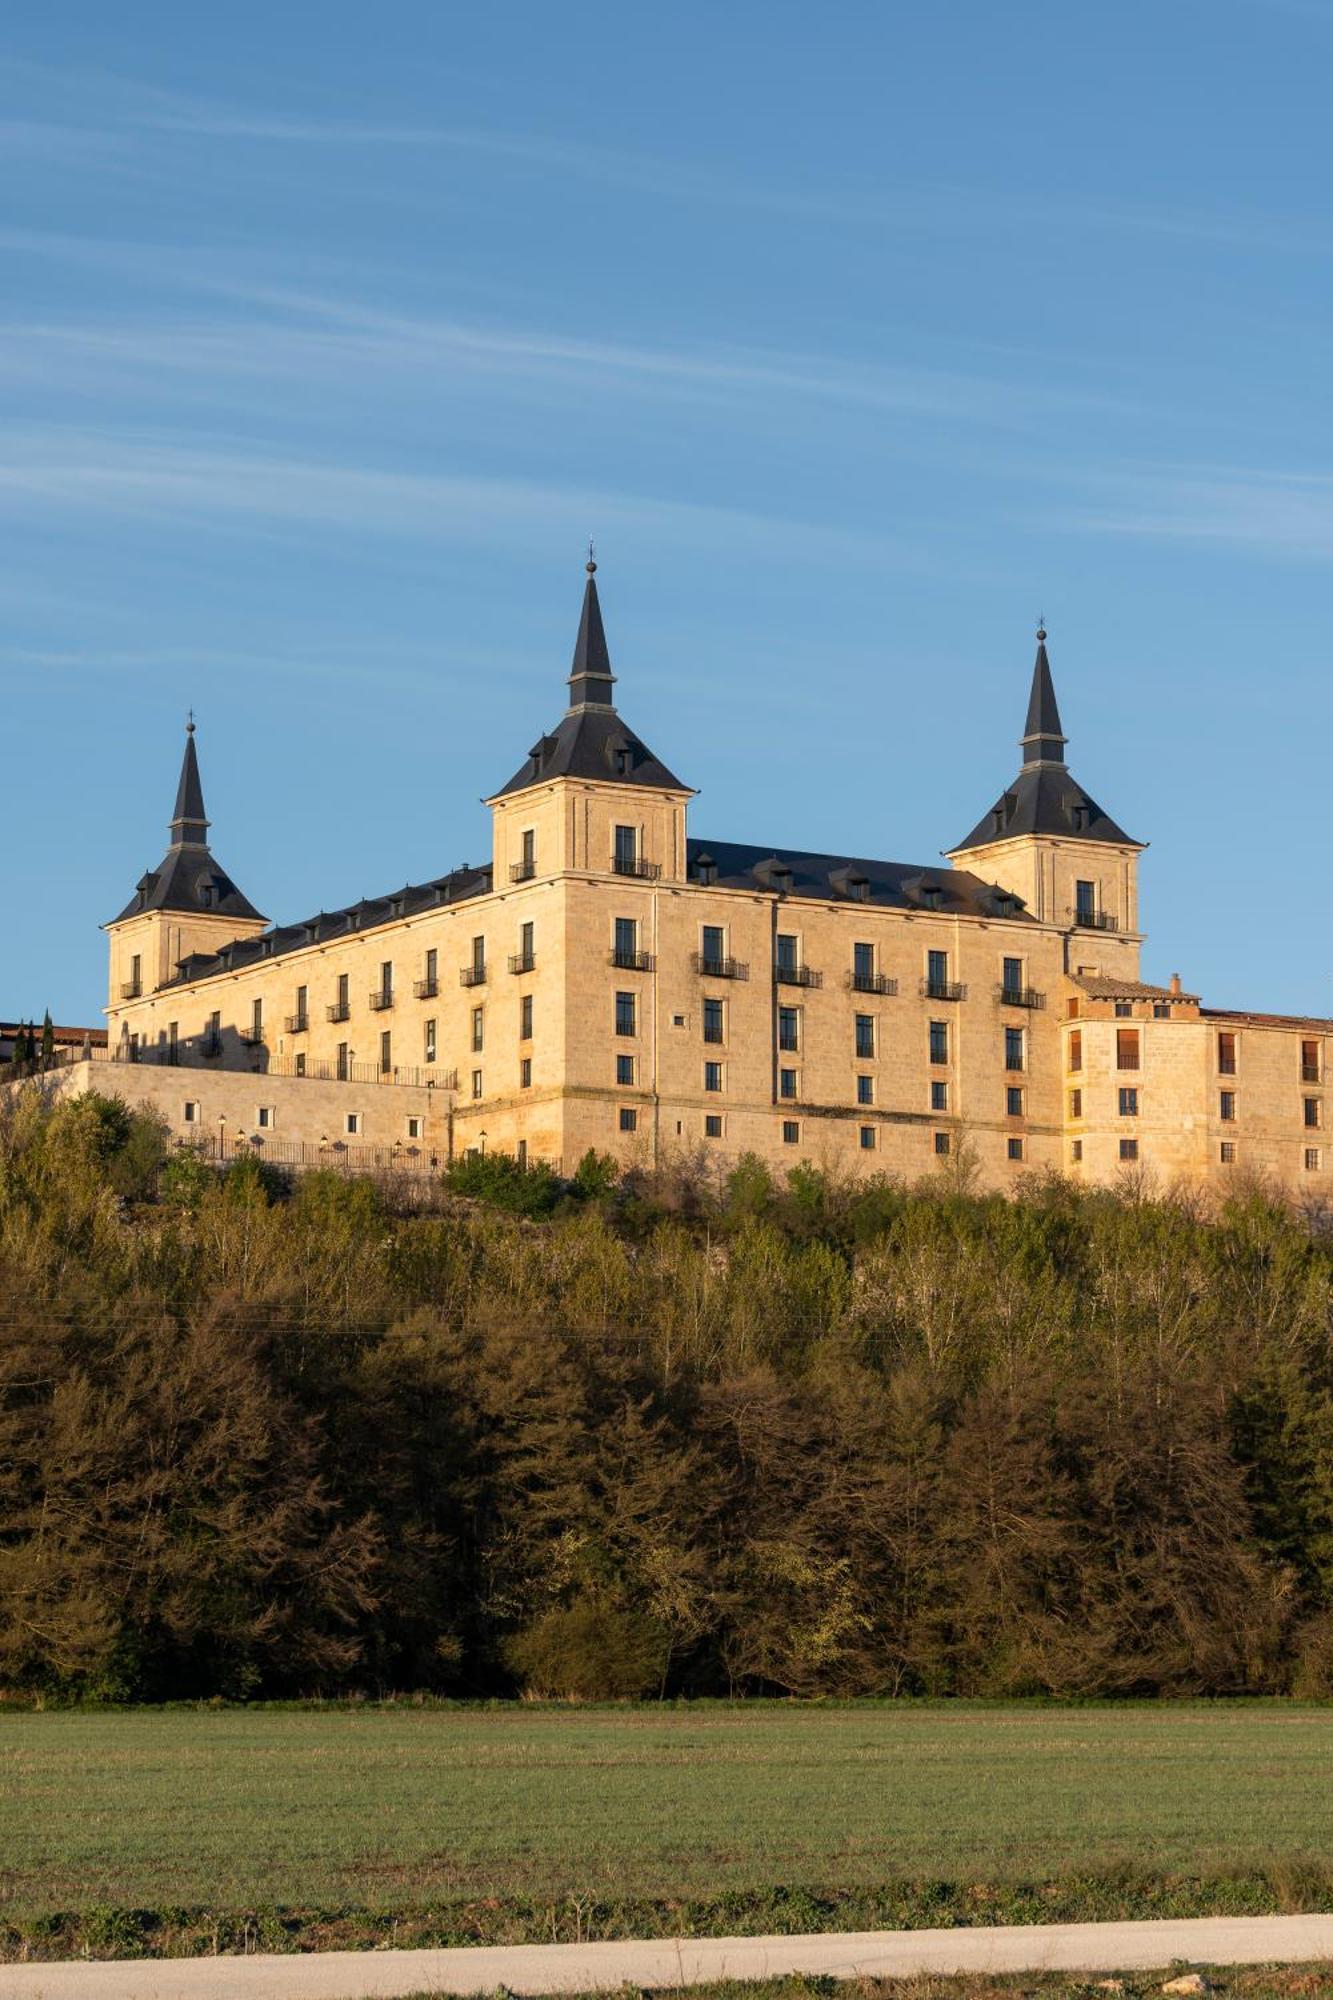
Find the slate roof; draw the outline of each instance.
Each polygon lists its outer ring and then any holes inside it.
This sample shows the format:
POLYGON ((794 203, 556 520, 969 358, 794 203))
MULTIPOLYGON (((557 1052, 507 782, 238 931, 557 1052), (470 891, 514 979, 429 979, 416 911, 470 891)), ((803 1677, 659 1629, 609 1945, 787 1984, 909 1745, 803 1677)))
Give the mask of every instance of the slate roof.
POLYGON ((1013 917, 1034 921, 1019 897, 969 872, 949 867, 894 862, 690 838, 687 843, 687 869, 689 881, 726 888, 778 894, 796 899, 861 902, 873 907, 936 911, 973 917, 1013 917))
POLYGON ((570 707, 554 731, 539 738, 514 776, 493 796, 502 797, 555 778, 582 778, 686 793, 690 791, 617 715, 612 696, 614 681, 595 579, 596 563, 590 559, 572 667, 569 677, 570 707))
POLYGON ((430 909, 461 902, 491 891, 492 868, 463 866, 424 884, 407 886, 384 897, 366 898, 336 911, 325 912, 299 923, 274 927, 254 937, 232 940, 213 953, 196 953, 180 962, 177 975, 168 985, 189 983, 333 939, 352 936, 430 909))
POLYGON ((173 815, 170 823, 171 843, 163 862, 140 878, 133 898, 113 921, 118 922, 149 911, 203 913, 245 920, 265 920, 215 860, 207 844, 208 821, 205 810, 194 738, 194 723, 187 724, 187 737, 173 815))
POLYGON ((1064 762, 1065 743, 1045 644, 1046 632, 1041 629, 1022 743, 1025 761, 1017 778, 953 852, 958 853, 999 840, 1025 835, 1044 834, 1136 847, 1144 845, 1125 832, 1075 781, 1064 762))

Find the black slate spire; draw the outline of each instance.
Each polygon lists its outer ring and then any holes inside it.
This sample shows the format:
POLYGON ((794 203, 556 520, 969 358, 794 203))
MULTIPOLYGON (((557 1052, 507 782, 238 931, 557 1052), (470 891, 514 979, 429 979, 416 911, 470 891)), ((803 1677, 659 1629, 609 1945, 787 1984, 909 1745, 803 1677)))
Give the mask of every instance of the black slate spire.
POLYGON ((187 723, 187 736, 174 812, 170 825, 173 846, 206 846, 209 822, 205 811, 195 743, 195 725, 192 713, 187 723))
POLYGON ((568 681, 570 692, 569 708, 571 712, 588 707, 614 709, 612 690, 615 680, 611 667, 595 579, 597 565, 590 545, 586 568, 587 580, 572 666, 568 681))
POLYGON ((1046 647, 1046 630, 1040 625, 1037 633, 1038 647, 1024 732, 1020 742, 1023 749, 1025 765, 1044 763, 1064 765, 1063 753, 1067 740, 1062 729, 1046 647))

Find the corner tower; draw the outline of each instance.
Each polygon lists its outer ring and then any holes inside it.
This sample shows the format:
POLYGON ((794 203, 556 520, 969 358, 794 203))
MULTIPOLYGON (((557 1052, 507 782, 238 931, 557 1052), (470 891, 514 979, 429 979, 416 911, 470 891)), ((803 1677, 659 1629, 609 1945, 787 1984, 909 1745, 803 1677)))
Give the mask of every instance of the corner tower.
POLYGON ((643 879, 683 880, 686 866, 685 802, 693 795, 624 723, 613 702, 615 686, 596 582, 597 566, 590 549, 581 615, 568 684, 569 706, 555 730, 537 739, 523 765, 499 791, 486 800, 493 813, 495 888, 567 872, 632 874, 643 879))
POLYGON ((1040 626, 1030 696, 1021 743, 1023 761, 1019 774, 977 826, 947 855, 952 863, 988 877, 1021 897, 1034 918, 1081 937, 1076 950, 1071 949, 1071 971, 1087 957, 1094 933, 1120 969, 1126 967, 1125 945, 1137 967, 1138 945, 1137 858, 1144 845, 1126 833, 1075 781, 1065 761, 1066 745, 1046 647, 1047 633, 1040 626))
POLYGON ((209 822, 205 810, 195 742, 193 717, 187 722, 186 741, 166 855, 156 868, 140 878, 131 902, 106 927, 110 940, 109 1013, 113 1016, 174 978, 179 963, 195 951, 213 952, 232 939, 253 936, 266 927, 266 921, 217 864, 208 845, 209 822))

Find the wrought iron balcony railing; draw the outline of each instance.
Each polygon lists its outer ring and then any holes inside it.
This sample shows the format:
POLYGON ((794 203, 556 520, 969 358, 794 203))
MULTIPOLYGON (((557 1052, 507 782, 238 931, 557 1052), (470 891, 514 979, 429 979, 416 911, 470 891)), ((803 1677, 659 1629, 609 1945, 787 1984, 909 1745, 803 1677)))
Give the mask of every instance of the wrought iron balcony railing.
POLYGON ((611 871, 619 875, 646 880, 657 880, 661 872, 660 864, 638 856, 628 855, 613 855, 611 859, 611 871))
POLYGON ((860 993, 894 996, 898 993, 898 982, 895 978, 881 973, 869 972, 852 972, 848 977, 848 990, 860 993))
POLYGON ((306 1013, 302 1012, 290 1015, 285 1020, 285 1033, 293 1035, 302 1034, 308 1031, 309 1025, 309 1019, 306 1013))
POLYGON ((535 952, 512 954, 508 960, 508 969, 511 974, 524 974, 532 972, 535 968, 535 952))
POLYGON ((132 980, 122 984, 120 988, 120 996, 122 1000, 127 1001, 136 999, 142 996, 143 989, 141 981, 132 980))
POLYGON ((519 883, 534 879, 536 872, 536 866, 535 861, 520 861, 510 865, 509 876, 512 883, 519 883))
POLYGON ((474 964, 461 967, 459 977, 461 986, 465 988, 475 987, 487 983, 487 969, 484 963, 480 964, 474 964))
POLYGON ((1001 1004, 1035 1010, 1043 1009, 1047 1003, 1045 993, 1028 987, 1002 983, 997 989, 997 996, 1001 1004))
POLYGON ((965 983, 948 980, 935 980, 927 977, 920 980, 920 996, 930 1000, 953 1002, 961 1002, 967 998, 968 989, 965 983))
POLYGON ((609 952, 609 962, 614 968, 642 972, 654 971, 655 961, 654 955, 643 950, 614 948, 609 952))
POLYGON ((350 1019, 350 1003, 344 1000, 329 1004, 326 1008, 326 1019, 332 1023, 344 1022, 350 1019))
POLYGON ((1109 932, 1119 931, 1119 919, 1104 910, 1070 909, 1067 913, 1076 927, 1109 932))
POLYGON ((691 955, 691 968, 702 976, 725 979, 749 980, 749 964, 728 956, 714 956, 696 952, 691 955))
POLYGON ((395 995, 391 987, 372 990, 368 997, 369 1005, 372 1011, 382 1011, 390 1009, 394 1006, 395 995))
POLYGON ((823 986, 823 973, 804 965, 783 964, 779 962, 774 964, 774 977, 776 983, 814 989, 823 986))
POLYGON ((414 982, 414 996, 418 999, 428 999, 437 997, 439 989, 437 977, 425 977, 414 982))

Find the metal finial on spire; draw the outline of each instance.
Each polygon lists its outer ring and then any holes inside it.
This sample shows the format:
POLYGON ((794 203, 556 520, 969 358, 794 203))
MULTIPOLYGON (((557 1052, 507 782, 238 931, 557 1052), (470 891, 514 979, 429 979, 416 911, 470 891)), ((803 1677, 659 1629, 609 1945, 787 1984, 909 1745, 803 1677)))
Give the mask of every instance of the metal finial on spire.
POLYGON ((1039 643, 1044 643, 1047 637, 1047 633, 1045 625, 1044 613, 1039 613, 1038 617, 1037 638, 1039 643))
POLYGON ((196 725, 192 706, 187 713, 187 721, 186 726, 187 734, 194 735, 196 725))
POLYGON ((594 541, 590 538, 588 544, 588 559, 586 565, 586 571, 590 576, 596 573, 597 566, 595 555, 594 541))

